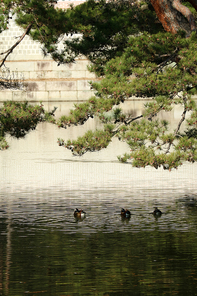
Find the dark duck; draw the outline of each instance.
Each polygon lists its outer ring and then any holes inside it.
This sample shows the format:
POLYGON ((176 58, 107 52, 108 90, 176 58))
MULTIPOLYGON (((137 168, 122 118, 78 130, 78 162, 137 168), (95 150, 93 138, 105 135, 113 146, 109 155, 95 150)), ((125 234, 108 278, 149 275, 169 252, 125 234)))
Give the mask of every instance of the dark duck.
POLYGON ((131 214, 129 210, 127 209, 123 209, 122 207, 121 212, 121 216, 124 218, 130 218, 131 214))
POLYGON ((161 210, 160 210, 156 207, 154 207, 154 211, 151 213, 156 217, 160 217, 162 214, 161 210))

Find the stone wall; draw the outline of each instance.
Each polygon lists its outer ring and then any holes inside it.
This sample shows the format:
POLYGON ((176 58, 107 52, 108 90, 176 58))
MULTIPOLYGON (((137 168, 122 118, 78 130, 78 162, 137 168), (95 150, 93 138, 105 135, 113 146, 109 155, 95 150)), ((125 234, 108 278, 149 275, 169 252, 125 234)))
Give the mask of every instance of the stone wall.
MULTIPOLYGON (((21 77, 23 81, 27 86, 26 90, 0 90, 0 101, 9 100, 20 101, 27 100, 31 102, 35 102, 40 101, 44 102, 63 101, 81 101, 89 99, 93 93, 90 89, 88 81, 97 79, 94 75, 87 70, 88 61, 83 57, 77 59, 76 63, 57 66, 57 63, 48 57, 43 57, 40 43, 32 40, 29 36, 25 36, 22 42, 17 46, 9 57, 5 64, 10 71, 10 74, 15 76, 21 77)), ((17 41, 17 37, 22 36, 23 30, 15 24, 14 20, 12 20, 8 29, 0 34, 0 52, 4 52, 17 41)), ((71 1, 63 1, 56 4, 60 7, 64 9, 68 7, 71 1)), ((0 72, 0 77, 3 77, 7 71, 5 67, 3 67, 0 72)), ((73 1, 74 5, 82 3, 82 1, 73 1)))
POLYGON ((30 60, 31 59, 23 60, 16 59, 6 62, 6 65, 9 69, 12 72, 24 75, 24 79, 23 83, 28 85, 22 90, 4 90, 0 91, 0 101, 9 100, 23 101, 24 100, 33 101, 78 101, 87 100, 93 93, 90 89, 88 81, 96 79, 87 69, 87 65, 88 63, 86 59, 79 59, 73 64, 57 66, 57 63, 51 60, 42 59, 30 60))

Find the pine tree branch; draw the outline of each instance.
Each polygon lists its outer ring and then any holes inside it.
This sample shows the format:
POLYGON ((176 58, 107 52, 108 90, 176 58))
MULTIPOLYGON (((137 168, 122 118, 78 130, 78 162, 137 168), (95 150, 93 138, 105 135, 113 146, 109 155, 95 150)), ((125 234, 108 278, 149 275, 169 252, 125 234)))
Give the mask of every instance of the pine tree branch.
POLYGON ((7 58, 12 52, 20 43, 29 32, 31 30, 32 24, 32 23, 28 25, 25 31, 21 36, 19 40, 17 40, 17 42, 10 48, 6 51, 1 53, 0 54, 1 55, 2 55, 6 54, 4 58, 3 59, 0 64, 0 69, 3 66, 7 58))
POLYGON ((41 37, 42 42, 44 43, 44 38, 40 30, 40 27, 35 17, 34 16, 34 20, 36 24, 36 25, 41 37))
MULTIPOLYGON (((163 69, 167 64, 169 62, 173 62, 175 59, 179 50, 177 47, 172 54, 159 55, 158 54, 158 58, 159 58, 167 57, 167 59, 165 60, 152 70, 152 74, 157 68, 157 73, 163 69)), ((156 54, 155 56, 157 56, 156 54)))
POLYGON ((196 31, 196 26, 194 17, 189 8, 188 8, 184 5, 182 4, 180 0, 173 0, 172 3, 173 7, 183 15, 188 21, 190 25, 191 31, 196 31))
POLYGON ((117 133, 122 126, 130 124, 131 122, 141 118, 144 116, 142 115, 138 115, 140 116, 137 116, 133 118, 125 119, 124 122, 118 125, 114 128, 112 132, 115 134, 116 133, 117 133))
POLYGON ((174 133, 174 136, 178 136, 177 135, 179 131, 181 126, 185 119, 187 110, 186 101, 186 99, 184 99, 185 103, 184 106, 184 110, 182 114, 181 118, 178 124, 177 128, 174 133))
POLYGON ((140 115, 134 118, 125 119, 124 123, 126 124, 124 125, 127 125, 131 123, 131 122, 141 118, 144 116, 142 115, 140 115))

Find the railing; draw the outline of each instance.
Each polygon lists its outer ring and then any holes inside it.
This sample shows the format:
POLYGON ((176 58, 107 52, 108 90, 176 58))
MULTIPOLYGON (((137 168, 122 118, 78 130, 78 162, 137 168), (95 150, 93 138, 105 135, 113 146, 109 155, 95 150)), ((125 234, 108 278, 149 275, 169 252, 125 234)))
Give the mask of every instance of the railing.
POLYGON ((16 71, 12 71, 8 68, 4 66, 3 69, 0 70, 0 89, 18 89, 22 90, 24 87, 24 76, 22 72, 19 73, 16 69, 16 71))

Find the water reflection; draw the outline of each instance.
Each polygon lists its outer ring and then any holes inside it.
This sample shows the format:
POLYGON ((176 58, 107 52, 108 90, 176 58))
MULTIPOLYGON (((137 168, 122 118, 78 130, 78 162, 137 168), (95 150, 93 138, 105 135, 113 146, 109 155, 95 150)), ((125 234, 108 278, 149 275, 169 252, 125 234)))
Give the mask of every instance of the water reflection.
POLYGON ((0 295, 69 295, 182 295, 197 295, 197 238, 196 234, 197 220, 197 208, 196 185, 197 166, 185 163, 180 169, 171 172, 149 168, 139 169, 118 162, 116 156, 127 149, 126 145, 115 138, 106 150, 86 154, 82 157, 73 157, 70 152, 57 145, 57 137, 66 139, 80 135, 90 128, 97 128, 99 123, 92 119, 83 126, 62 130, 50 124, 42 123, 23 140, 9 139, 11 148, 0 153, 0 183, 1 187, 0 198, 0 295), (75 219, 73 213, 75 208, 82 208, 86 213, 86 218, 80 221, 75 219), (120 214, 121 208, 128 208, 131 213, 130 219, 122 219, 120 214), (155 218, 153 214, 154 207, 161 209, 163 214, 155 218))
POLYGON ((159 204, 165 211, 163 215, 157 219, 151 214, 153 201, 146 206, 143 202, 133 201, 131 220, 122 220, 119 209, 116 205, 92 202, 92 207, 87 207, 87 218, 80 223, 76 223, 69 201, 54 195, 48 197, 47 202, 32 201, 28 199, 22 203, 18 198, 10 204, 10 209, 4 205, 4 212, 1 212, 0 221, 1 246, 0 265, 2 283, 0 291, 2 295, 21 295, 25 294, 52 295, 152 295, 156 293, 171 295, 193 295, 197 292, 196 279, 196 258, 197 252, 196 221, 192 220, 191 212, 188 216, 185 201, 163 201, 159 204))

